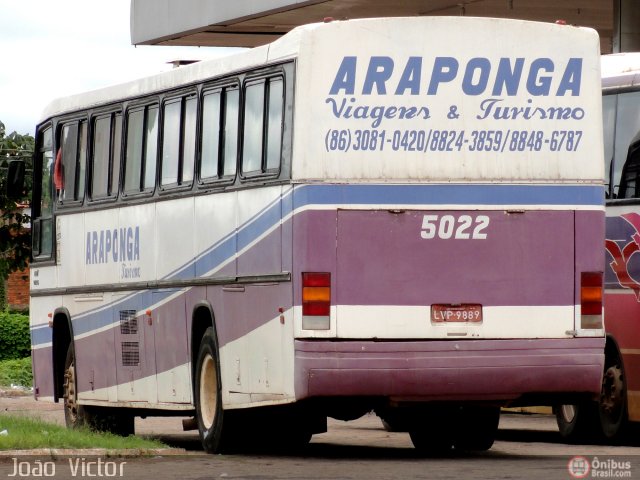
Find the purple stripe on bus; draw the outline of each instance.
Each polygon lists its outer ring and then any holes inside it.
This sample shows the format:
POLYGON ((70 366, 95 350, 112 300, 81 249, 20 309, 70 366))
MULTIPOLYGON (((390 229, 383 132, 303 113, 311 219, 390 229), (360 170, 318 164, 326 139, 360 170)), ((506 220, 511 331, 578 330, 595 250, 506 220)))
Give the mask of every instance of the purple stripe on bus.
MULTIPOLYGON (((219 346, 223 346, 262 326, 279 315, 279 309, 292 304, 291 283, 272 283, 231 287, 217 286, 193 288, 154 309, 149 316, 145 314, 138 316, 135 329, 129 324, 122 329, 121 325, 74 340, 78 369, 77 373, 78 387, 81 392, 94 391, 119 384, 123 384, 168 371, 190 361, 191 312, 204 300, 208 300, 213 307, 219 346)), ((42 396, 53 396, 53 391, 50 347, 35 350, 38 354, 36 365, 36 383, 42 396)), ((110 312, 115 322, 121 314, 120 310, 110 312)), ((155 402, 155 398, 144 399, 155 402)), ((147 392, 152 396, 156 392, 147 392)), ((108 399, 105 391, 104 400, 108 399)))
MULTIPOLYGON (((220 347, 243 336, 277 317, 279 308, 289 309, 292 304, 300 305, 300 275, 302 271, 325 271, 338 272, 332 283, 334 304, 351 305, 429 305, 426 283, 440 296, 438 302, 479 301, 485 305, 519 305, 513 299, 519 299, 521 305, 571 305, 575 292, 565 292, 553 283, 573 276, 573 231, 573 222, 565 218, 570 212, 528 212, 524 213, 484 212, 499 229, 486 232, 498 238, 455 240, 458 250, 438 239, 436 248, 425 251, 427 240, 420 238, 423 212, 335 211, 302 211, 240 256, 243 274, 260 273, 260 257, 266 245, 272 250, 279 241, 283 243, 281 264, 290 266, 293 257, 298 258, 292 283, 245 285, 240 288, 217 286, 192 288, 156 308, 151 315, 152 327, 145 316, 139 317, 143 343, 139 367, 123 367, 120 351, 126 338, 118 335, 118 327, 76 340, 77 356, 83 367, 79 377, 81 391, 95 390, 127 382, 170 370, 189 361, 191 314, 196 304, 206 299, 213 306, 220 347), (504 223, 527 218, 520 231, 504 230, 504 223), (514 252, 508 237, 517 234, 525 247, 514 252), (487 257, 499 254, 505 260, 498 265, 487 265, 487 257), (384 260, 383 267, 372 269, 368 263, 371 258, 384 260), (546 278, 549 284, 533 283, 532 276, 546 278), (500 278, 511 276, 511 285, 500 278), (336 218, 343 215, 337 228, 336 218), (543 232, 554 231, 554 237, 543 232), (408 255, 413 250, 421 255, 408 255)), ((592 227, 602 221, 602 212, 576 212, 578 268, 597 271, 602 259, 592 234, 592 227)), ((36 381, 42 396, 53 396, 51 373, 51 349, 35 349, 36 381)), ((166 298, 167 292, 146 292, 141 301, 128 307, 138 312, 155 303, 153 297, 166 298)), ((116 320, 124 306, 98 313, 110 323, 116 320)), ((462 212, 446 212, 457 220, 462 212)), ((265 260, 275 268, 274 257, 265 260)))
POLYGON ((399 400, 406 399, 436 400, 440 399, 479 400, 512 400, 528 393, 599 392, 601 387, 599 380, 604 360, 604 338, 578 339, 506 340, 381 342, 365 341, 325 342, 295 340, 295 393, 298 400, 310 397, 363 395, 390 396, 399 400))
MULTIPOLYGON (((529 211, 518 213, 499 211, 472 212, 430 211, 428 215, 452 223, 452 231, 447 224, 440 238, 422 238, 424 211, 353 211, 339 210, 336 230, 335 223, 336 212, 309 211, 296 217, 294 227, 294 255, 297 260, 295 279, 304 271, 332 271, 335 262, 336 278, 332 278, 332 298, 335 305, 371 305, 420 306, 435 303, 480 303, 487 306, 566 306, 574 304, 574 226, 573 211, 529 211), (457 227, 470 220, 472 225, 461 233, 466 239, 454 239, 457 227), (474 238, 475 230, 487 218, 490 224, 474 238)), ((295 289, 296 305, 301 302, 299 289, 295 289)), ((436 222, 436 230, 443 226, 436 222)))
POLYGON ((53 397, 54 393, 53 388, 52 350, 51 346, 32 350, 33 380, 33 384, 37 389, 34 388, 34 396, 37 398, 41 396, 48 397, 53 397))

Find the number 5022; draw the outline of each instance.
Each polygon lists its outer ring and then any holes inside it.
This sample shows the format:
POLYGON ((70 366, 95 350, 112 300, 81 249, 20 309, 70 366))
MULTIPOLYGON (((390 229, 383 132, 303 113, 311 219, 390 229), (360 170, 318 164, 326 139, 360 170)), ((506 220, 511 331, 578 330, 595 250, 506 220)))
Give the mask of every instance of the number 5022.
POLYGON ((489 217, 485 215, 478 215, 474 217, 467 215, 461 215, 457 217, 450 215, 440 215, 428 214, 423 217, 421 232, 422 239, 432 239, 436 238, 445 239, 487 239, 487 234, 485 231, 489 225, 490 221, 489 217))

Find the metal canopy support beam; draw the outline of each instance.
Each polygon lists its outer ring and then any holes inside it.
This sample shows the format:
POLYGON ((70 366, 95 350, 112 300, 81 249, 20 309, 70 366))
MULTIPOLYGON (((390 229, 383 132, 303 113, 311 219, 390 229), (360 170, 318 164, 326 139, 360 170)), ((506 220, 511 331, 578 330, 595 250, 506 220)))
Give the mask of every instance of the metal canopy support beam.
MULTIPOLYGON (((239 34, 238 38, 231 34, 223 46, 244 46, 245 41, 239 38, 245 35, 263 36, 270 37, 258 42, 257 45, 267 43, 290 30, 291 26, 283 29, 271 24, 265 24, 259 29, 234 29, 233 25, 276 14, 282 11, 301 8, 318 3, 322 3, 327 0, 262 0, 258 2, 218 0, 131 0, 130 19, 131 42, 135 45, 171 44, 178 45, 198 45, 191 37, 195 35, 202 42, 206 42, 207 33, 239 34)), ((214 44, 207 42, 198 44, 203 46, 213 46, 214 44)))
MULTIPOLYGON (((552 22, 561 19, 572 25, 588 26, 598 30, 601 38, 601 52, 611 53, 614 39, 614 4, 621 2, 624 6, 621 12, 623 19, 627 11, 638 11, 637 0, 615 0, 611 2, 600 0, 485 0, 404 0, 400 2, 385 0, 277 0, 243 1, 214 0, 131 0, 131 38, 133 44, 162 45, 223 46, 250 47, 269 43, 298 25, 322 21, 327 16, 337 20, 370 17, 401 16, 458 15, 522 19, 552 22)), ((638 22, 632 19, 622 23, 621 36, 627 38, 627 30, 633 30, 638 22)))
POLYGON ((614 0, 614 24, 613 47, 613 53, 623 52, 640 51, 640 3, 636 0, 614 0))

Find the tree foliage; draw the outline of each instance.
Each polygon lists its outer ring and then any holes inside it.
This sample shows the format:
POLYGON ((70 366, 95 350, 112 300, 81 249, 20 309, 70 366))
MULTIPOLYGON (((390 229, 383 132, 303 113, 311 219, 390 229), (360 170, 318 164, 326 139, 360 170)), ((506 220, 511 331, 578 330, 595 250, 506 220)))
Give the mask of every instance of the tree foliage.
POLYGON ((30 220, 28 209, 30 202, 32 161, 35 144, 34 138, 29 135, 20 135, 16 131, 7 135, 5 126, 0 120, 0 281, 5 280, 10 273, 19 270, 24 270, 27 265, 31 249, 30 220), (21 198, 15 199, 8 199, 6 193, 8 163, 12 160, 20 160, 25 162, 27 171, 25 187, 21 198))
POLYGON ((10 359, 18 359, 30 356, 31 351, 31 347, 29 325, 29 316, 16 313, 2 312, 0 314, 0 361, 10 359))

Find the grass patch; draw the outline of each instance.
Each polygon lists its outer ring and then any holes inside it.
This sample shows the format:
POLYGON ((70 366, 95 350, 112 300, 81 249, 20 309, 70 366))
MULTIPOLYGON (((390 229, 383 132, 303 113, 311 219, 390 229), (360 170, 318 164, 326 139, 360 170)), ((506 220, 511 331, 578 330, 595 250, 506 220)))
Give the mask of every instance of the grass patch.
POLYGON ((31 356, 17 360, 6 360, 0 361, 0 386, 4 386, 17 385, 25 387, 31 387, 33 379, 32 376, 32 369, 31 356))
POLYGON ((87 429, 70 430, 62 426, 49 423, 36 419, 18 416, 2 415, 0 419, 0 431, 7 430, 8 435, 0 435, 0 450, 20 450, 40 448, 55 448, 59 449, 70 448, 78 449, 101 448, 113 450, 118 449, 138 449, 142 450, 168 447, 157 440, 146 439, 136 436, 122 437, 111 434, 94 432, 87 429))

